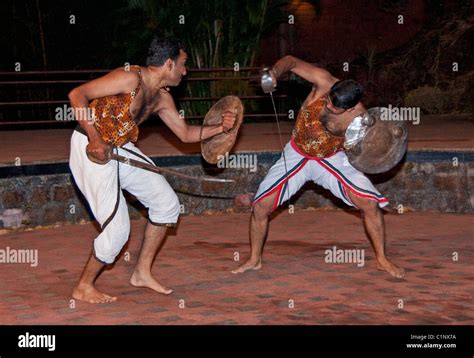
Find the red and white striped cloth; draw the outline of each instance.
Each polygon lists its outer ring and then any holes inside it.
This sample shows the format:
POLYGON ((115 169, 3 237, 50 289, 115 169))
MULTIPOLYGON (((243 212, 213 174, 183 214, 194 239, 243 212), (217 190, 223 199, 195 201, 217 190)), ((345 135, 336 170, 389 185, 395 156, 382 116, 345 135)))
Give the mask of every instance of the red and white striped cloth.
POLYGON ((349 197, 348 192, 349 191, 358 196, 368 198, 377 202, 380 207, 388 206, 388 200, 378 191, 364 174, 356 169, 350 164, 344 151, 340 151, 330 156, 323 158, 310 157, 304 154, 296 145, 292 139, 284 148, 288 172, 288 180, 285 170, 285 165, 283 156, 272 166, 264 179, 261 183, 253 201, 253 205, 276 192, 278 193, 275 202, 273 206, 273 210, 289 199, 307 182, 311 180, 329 190, 348 205, 354 206, 349 197))

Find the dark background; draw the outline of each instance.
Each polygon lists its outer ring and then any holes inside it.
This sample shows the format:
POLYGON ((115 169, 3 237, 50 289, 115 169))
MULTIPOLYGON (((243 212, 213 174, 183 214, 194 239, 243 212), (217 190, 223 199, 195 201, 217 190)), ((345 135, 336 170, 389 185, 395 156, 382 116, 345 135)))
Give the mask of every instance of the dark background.
MULTIPOLYGON (((78 84, 4 84, 3 81, 46 80, 87 80, 103 74, 98 72, 74 76, 63 74, 31 77, 5 74, 15 71, 15 63, 21 63, 21 72, 51 70, 109 70, 127 63, 144 65, 149 43, 155 34, 181 38, 188 45, 189 68, 231 68, 237 61, 242 68, 269 65, 285 54, 291 54, 326 68, 340 78, 356 78, 367 90, 363 100, 368 107, 391 104, 420 107, 423 114, 474 113, 472 45, 474 41, 474 14, 472 1, 394 0, 353 1, 331 0, 309 1, 249 1, 179 1, 144 0, 62 1, 42 0, 12 1, 3 2, 0 22, 2 37, 2 51, 0 92, 3 102, 66 100, 67 92, 78 84), (178 24, 178 17, 183 15, 186 24, 178 24), (350 70, 342 71, 346 61, 350 70), (289 16, 294 16, 294 24, 289 23, 289 16), (403 15, 403 24, 399 24, 399 15, 403 15), (455 62, 459 70, 452 71, 455 62)), ((231 93, 239 95, 263 95, 256 80, 243 82, 215 81, 211 82, 187 81, 173 91, 178 104, 194 115, 203 115, 213 102, 180 103, 181 97, 221 97, 231 93)), ((0 104, 0 122, 45 120, 54 117, 51 106, 0 104)), ((292 93, 288 100, 278 102, 279 111, 286 111, 302 101, 311 85, 291 75, 290 81, 281 87, 281 93, 292 93)), ((257 100, 246 102, 247 113, 271 113, 268 103, 257 100)), ((241 71, 239 76, 258 76, 257 72, 241 71)), ((188 78, 204 76, 190 71, 188 78)))

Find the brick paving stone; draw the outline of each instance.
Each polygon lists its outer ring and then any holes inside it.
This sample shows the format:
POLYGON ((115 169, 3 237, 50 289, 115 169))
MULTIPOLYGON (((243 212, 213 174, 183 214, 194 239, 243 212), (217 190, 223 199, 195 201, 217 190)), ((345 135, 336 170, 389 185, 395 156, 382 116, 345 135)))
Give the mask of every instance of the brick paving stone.
POLYGON ((455 315, 450 315, 449 318, 454 320, 458 322, 461 321, 460 323, 462 324, 463 320, 464 321, 472 320, 474 317, 473 315, 467 316, 469 315, 463 314, 459 314, 455 315))
POLYGON ((129 315, 129 313, 127 312, 113 312, 115 313, 111 313, 110 312, 109 317, 117 318, 128 317, 129 315))
POLYGON ((241 306, 243 307, 239 307, 238 309, 243 312, 255 311, 258 309, 254 306, 241 306))
POLYGON ((40 316, 37 314, 34 313, 30 314, 19 315, 16 317, 20 320, 25 320, 25 321, 38 318, 40 316))
POLYGON ((188 308, 195 308, 204 307, 205 305, 204 303, 200 302, 185 302, 185 307, 188 308))
POLYGON ((31 306, 23 304, 18 305, 17 303, 16 305, 12 305, 11 304, 10 309, 17 310, 27 310, 31 309, 31 306))
POLYGON ((263 299, 266 298, 271 298, 275 297, 275 295, 270 293, 266 293, 264 294, 259 294, 256 296, 263 299))
POLYGON ((226 319, 228 320, 225 320, 213 322, 213 324, 218 325, 235 325, 239 323, 239 322, 236 321, 231 319, 226 319))
POLYGON ((201 315, 206 316, 218 316, 219 314, 219 312, 212 310, 206 310, 201 313, 201 315))
POLYGON ((148 309, 147 308, 147 312, 155 313, 166 312, 167 312, 167 309, 163 307, 152 307, 148 309))

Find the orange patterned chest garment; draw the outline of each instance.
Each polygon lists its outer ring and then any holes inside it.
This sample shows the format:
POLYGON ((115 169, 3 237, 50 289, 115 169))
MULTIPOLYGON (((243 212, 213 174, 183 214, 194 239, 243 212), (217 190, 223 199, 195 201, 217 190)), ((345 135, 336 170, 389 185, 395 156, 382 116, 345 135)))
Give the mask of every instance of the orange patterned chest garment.
POLYGON ((137 125, 131 116, 130 109, 131 104, 140 90, 141 82, 141 72, 139 66, 133 66, 137 71, 139 78, 139 82, 137 88, 130 93, 107 96, 95 99, 89 104, 89 108, 93 109, 93 118, 95 126, 104 141, 116 147, 120 147, 129 142, 137 142, 139 131, 137 125))
POLYGON ((325 102, 323 95, 304 109, 301 109, 296 120, 295 128, 293 131, 293 139, 298 148, 304 153, 309 156, 321 158, 329 156, 342 149, 343 147, 345 138, 336 136, 327 131, 320 120, 320 114, 325 102))

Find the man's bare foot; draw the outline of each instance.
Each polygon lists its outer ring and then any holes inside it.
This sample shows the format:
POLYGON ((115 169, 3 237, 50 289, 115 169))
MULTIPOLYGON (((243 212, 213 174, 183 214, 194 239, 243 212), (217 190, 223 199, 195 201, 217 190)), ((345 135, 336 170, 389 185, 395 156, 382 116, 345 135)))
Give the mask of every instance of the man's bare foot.
POLYGON ((377 268, 380 270, 386 271, 387 272, 391 275, 397 278, 403 278, 405 277, 405 273, 404 269, 397 266, 390 261, 386 259, 383 261, 378 261, 377 264, 377 268))
POLYGON ((262 265, 261 263, 261 259, 260 258, 256 264, 255 262, 248 259, 250 260, 248 260, 237 268, 237 269, 232 270, 232 273, 236 274, 239 273, 243 273, 249 270, 257 270, 261 269, 262 265))
POLYGON ((92 285, 83 285, 79 284, 74 290, 72 296, 75 299, 92 303, 96 304, 97 303, 108 303, 116 301, 117 297, 110 296, 98 290, 92 285))
POLYGON ((173 290, 162 286, 151 274, 144 274, 137 271, 134 271, 130 280, 130 284, 135 287, 143 287, 151 289, 157 292, 166 295, 172 294, 173 290))

